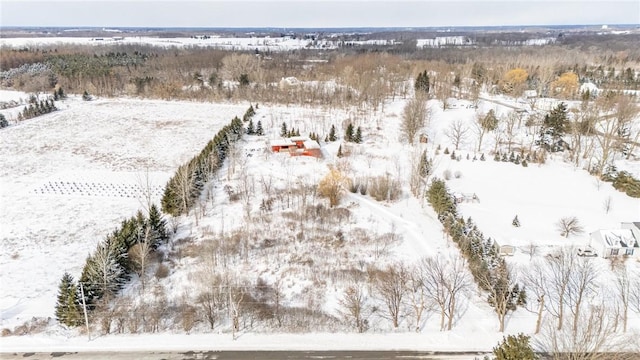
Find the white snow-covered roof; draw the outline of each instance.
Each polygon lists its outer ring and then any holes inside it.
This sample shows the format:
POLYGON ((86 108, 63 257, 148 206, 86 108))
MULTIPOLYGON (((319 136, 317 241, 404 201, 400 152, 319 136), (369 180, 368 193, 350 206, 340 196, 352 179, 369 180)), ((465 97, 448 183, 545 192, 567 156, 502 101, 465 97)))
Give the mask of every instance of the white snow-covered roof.
POLYGON ((591 233, 592 240, 597 241, 602 244, 609 248, 618 248, 639 247, 638 238, 637 240, 631 229, 603 229, 591 233))
POLYGON ((319 149, 320 147, 318 143, 316 141, 312 140, 307 140, 305 141, 304 142, 304 148, 309 149, 319 149))
POLYGON ((295 145, 295 143, 289 139, 275 139, 270 141, 270 145, 273 146, 291 146, 295 145))

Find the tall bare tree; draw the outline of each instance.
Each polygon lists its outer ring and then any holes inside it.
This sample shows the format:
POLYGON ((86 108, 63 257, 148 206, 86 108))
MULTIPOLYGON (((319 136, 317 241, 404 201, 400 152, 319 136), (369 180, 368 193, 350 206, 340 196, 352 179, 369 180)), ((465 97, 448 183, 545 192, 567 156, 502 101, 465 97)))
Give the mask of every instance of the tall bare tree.
POLYGON ((421 281, 428 299, 436 305, 440 310, 440 325, 441 331, 452 329, 454 320, 458 315, 459 305, 462 296, 470 289, 471 283, 470 277, 464 260, 458 256, 454 256, 447 258, 426 258, 422 260, 419 265, 421 281))
POLYGON ((368 297, 363 285, 355 283, 348 286, 345 290, 342 297, 339 302, 343 316, 348 322, 352 322, 358 332, 362 333, 366 331, 368 327, 368 322, 367 318, 369 312, 368 297))
POLYGON ((549 305, 548 310, 558 319, 558 324, 557 329, 561 331, 563 327, 568 287, 571 280, 571 274, 575 263, 574 248, 562 248, 556 252, 545 258, 549 268, 548 282, 549 280, 549 305))
POLYGON ((469 129, 465 123, 462 120, 458 119, 453 121, 447 129, 446 128, 445 134, 454 145, 456 150, 458 150, 461 143, 463 143, 466 139, 469 129))
POLYGON ((548 290, 548 286, 547 282, 548 272, 547 263, 536 261, 529 264, 524 273, 524 282, 528 294, 534 294, 537 305, 537 309, 535 309, 537 316, 534 334, 538 334, 541 330, 544 311, 545 310, 548 290))
POLYGON ((430 111, 427 107, 426 95, 416 94, 416 97, 412 98, 406 104, 403 111, 403 117, 401 125, 401 130, 404 137, 411 144, 413 144, 418 131, 427 124, 430 117, 430 111))
POLYGON ((394 264, 383 271, 377 272, 375 280, 375 288, 387 308, 387 316, 391 321, 394 328, 398 328, 400 316, 402 311, 403 299, 407 290, 406 286, 409 279, 409 273, 405 266, 401 264, 394 264))

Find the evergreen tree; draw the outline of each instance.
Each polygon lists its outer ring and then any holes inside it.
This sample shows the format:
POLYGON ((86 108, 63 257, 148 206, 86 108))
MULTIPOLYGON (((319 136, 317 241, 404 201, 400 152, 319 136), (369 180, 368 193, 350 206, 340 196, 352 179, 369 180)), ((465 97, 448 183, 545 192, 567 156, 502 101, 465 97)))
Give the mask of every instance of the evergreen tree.
POLYGON ((426 70, 425 70, 421 73, 419 73, 415 81, 414 86, 416 91, 420 91, 425 93, 429 93, 430 84, 430 80, 426 70))
POLYGON ((509 158, 509 162, 510 162, 514 163, 515 161, 515 155, 513 151, 510 154, 509 158))
POLYGON ((444 151, 444 154, 448 155, 449 153, 450 155, 450 152, 447 146, 444 151))
POLYGON ((483 152, 480 157, 480 161, 485 161, 485 159, 486 161, 485 156, 483 152))
POLYGON ((562 150, 562 148, 559 144, 560 140, 565 134, 569 126, 567 105, 563 102, 551 110, 549 114, 545 115, 542 128, 541 129, 541 143, 549 150, 553 152, 562 150))
POLYGON ((260 136, 264 135, 264 130, 262 124, 260 120, 258 120, 256 129, 255 134, 260 136))
POLYGON ((289 133, 285 122, 283 122, 281 128, 280 136, 283 137, 287 137, 287 136, 289 133))
POLYGON ((0 114, 0 128, 4 128, 9 126, 9 124, 4 114, 0 114))
POLYGON ((425 178, 429 175, 431 174, 432 168, 432 162, 427 156, 426 149, 422 154, 420 160, 418 171, 420 177, 425 178))
POLYGON ((498 152, 496 152, 494 156, 494 161, 499 162, 500 160, 500 153, 498 152))
POLYGON ((154 240, 154 248, 158 246, 167 241, 169 237, 167 232, 167 228, 166 221, 163 217, 157 206, 154 203, 149 210, 149 216, 148 223, 151 228, 152 236, 154 240))
POLYGON ((328 140, 332 142, 337 140, 336 133, 335 125, 332 125, 330 129, 329 135, 328 136, 328 140))
POLYGON ((528 167, 528 162, 526 160, 526 159, 522 161, 521 164, 523 167, 528 167))
POLYGON ((85 101, 90 101, 91 99, 91 95, 89 95, 89 93, 85 90, 82 96, 82 99, 85 101))
POLYGON ((350 142, 353 141, 354 133, 354 128, 352 123, 349 123, 346 130, 345 135, 345 139, 350 142))
POLYGON ((70 327, 74 327, 82 324, 82 312, 80 306, 81 300, 78 299, 78 291, 77 286, 73 278, 70 274, 65 272, 60 282, 55 310, 55 315, 58 322, 70 327))
POLYGON ((510 335, 503 339, 502 343, 493 348, 493 353, 496 357, 496 360, 534 360, 538 358, 532 348, 529 342, 531 338, 521 333, 516 336, 510 335))
POLYGON ((58 99, 60 99, 61 100, 66 98, 66 94, 64 92, 62 87, 60 87, 57 92, 58 99))
POLYGON ((254 135, 255 133, 254 126, 252 118, 250 118, 249 123, 246 130, 248 135, 254 135))
POLYGON ((513 220, 512 223, 513 226, 516 227, 520 227, 520 222, 517 215, 516 215, 513 220))
POLYGON ((427 197, 428 201, 434 210, 439 216, 449 212, 455 213, 455 204, 453 198, 449 195, 448 190, 444 181, 437 178, 434 178, 427 192, 427 197))
POLYGON ((362 127, 358 126, 355 134, 354 137, 353 141, 356 143, 362 143, 362 133, 361 128, 362 127))
POLYGON ((343 157, 342 148, 340 144, 337 155, 338 158, 342 158, 343 157))

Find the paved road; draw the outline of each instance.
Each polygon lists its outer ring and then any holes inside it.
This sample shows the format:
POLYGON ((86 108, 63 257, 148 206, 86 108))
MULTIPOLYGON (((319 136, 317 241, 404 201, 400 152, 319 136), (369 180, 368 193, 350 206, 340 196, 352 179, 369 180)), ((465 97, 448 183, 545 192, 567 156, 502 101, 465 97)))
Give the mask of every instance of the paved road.
POLYGON ((389 360, 396 359, 409 360, 413 359, 428 360, 442 360, 446 359, 457 360, 463 360, 482 359, 485 354, 471 353, 442 353, 399 351, 266 351, 203 351, 169 352, 158 351, 156 352, 98 352, 50 353, 0 353, 0 359, 12 360, 16 359, 29 360, 47 360, 51 359, 62 360, 195 360, 325 360, 339 360, 343 359, 356 360, 389 360))

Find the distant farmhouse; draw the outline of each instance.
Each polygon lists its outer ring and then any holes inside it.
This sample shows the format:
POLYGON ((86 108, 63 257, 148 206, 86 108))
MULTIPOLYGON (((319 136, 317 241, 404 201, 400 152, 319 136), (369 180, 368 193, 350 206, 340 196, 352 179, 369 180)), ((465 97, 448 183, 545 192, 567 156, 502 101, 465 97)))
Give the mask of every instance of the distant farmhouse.
POLYGON ((315 141, 303 136, 296 136, 296 137, 276 139, 271 141, 270 144, 271 150, 275 153, 288 153, 292 156, 310 156, 319 158, 322 157, 319 144, 315 141))
POLYGON ((621 228, 613 229, 601 229, 590 234, 591 241, 591 245, 599 255, 605 258, 620 256, 626 256, 633 257, 637 256, 640 251, 640 222, 628 222, 621 224, 621 228))

